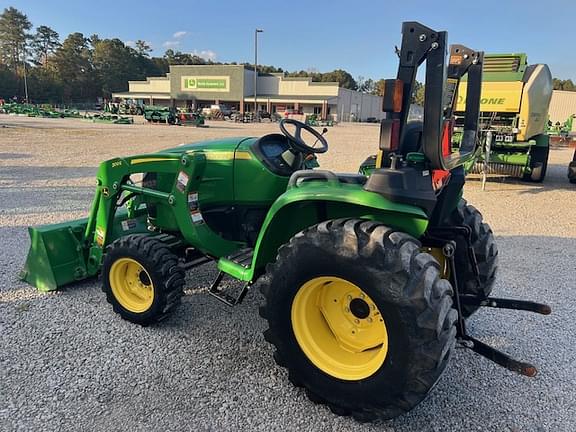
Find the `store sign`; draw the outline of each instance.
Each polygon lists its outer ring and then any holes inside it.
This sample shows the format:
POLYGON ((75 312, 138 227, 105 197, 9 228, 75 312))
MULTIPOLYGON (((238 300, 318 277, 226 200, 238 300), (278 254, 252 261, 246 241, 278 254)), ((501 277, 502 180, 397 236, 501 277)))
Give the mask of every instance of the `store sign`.
POLYGON ((217 76, 183 76, 181 88, 182 91, 189 91, 224 92, 228 92, 230 80, 229 77, 217 76))

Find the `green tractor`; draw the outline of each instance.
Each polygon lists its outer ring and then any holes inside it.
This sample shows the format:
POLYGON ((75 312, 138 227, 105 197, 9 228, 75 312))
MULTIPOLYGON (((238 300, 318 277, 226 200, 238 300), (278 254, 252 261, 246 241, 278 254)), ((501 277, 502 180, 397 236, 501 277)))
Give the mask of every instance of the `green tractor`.
POLYGON ((154 324, 169 316, 182 301, 186 272, 211 261, 220 269, 208 293, 230 306, 240 303, 251 286, 257 285, 265 298, 259 314, 269 323, 264 338, 275 347, 274 360, 289 371, 289 380, 304 388, 312 401, 325 404, 336 414, 353 416, 360 421, 392 418, 411 410, 423 400, 441 376, 457 342, 511 370, 530 376, 537 374, 533 365, 517 361, 467 334, 465 318, 482 306, 550 313, 547 305, 489 297, 497 271, 498 252, 492 232, 478 211, 463 200, 464 171, 462 167, 476 149, 483 54, 459 45, 452 46, 447 66, 447 34, 407 21, 402 28, 403 35, 397 79, 387 80, 377 165, 370 176, 335 173, 315 168, 315 155, 329 150, 324 133, 293 119, 283 119, 279 132, 256 138, 232 138, 186 145, 156 153, 114 158, 99 165, 96 192, 88 218, 67 223, 30 228, 31 248, 21 278, 41 290, 50 290, 100 274, 106 299, 123 319, 142 325, 154 324), (406 129, 409 101, 418 68, 426 60, 426 102, 423 129, 416 143, 406 129), (468 73, 465 129, 460 149, 452 153, 449 145, 458 81, 468 73), (219 287, 225 276, 242 282, 235 291, 219 287), (382 167, 386 157, 392 160, 389 168, 382 167))

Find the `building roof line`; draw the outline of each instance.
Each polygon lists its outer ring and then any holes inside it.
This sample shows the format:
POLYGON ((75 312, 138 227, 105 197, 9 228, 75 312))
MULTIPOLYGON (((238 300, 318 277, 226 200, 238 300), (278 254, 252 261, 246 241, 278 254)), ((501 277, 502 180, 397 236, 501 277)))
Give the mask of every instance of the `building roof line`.
POLYGON ((146 83, 150 83, 152 79, 153 80, 160 81, 165 81, 170 79, 170 73, 168 73, 164 76, 155 77, 155 76, 146 77, 146 81, 142 80, 129 80, 128 83, 135 83, 142 84, 146 82, 146 83))

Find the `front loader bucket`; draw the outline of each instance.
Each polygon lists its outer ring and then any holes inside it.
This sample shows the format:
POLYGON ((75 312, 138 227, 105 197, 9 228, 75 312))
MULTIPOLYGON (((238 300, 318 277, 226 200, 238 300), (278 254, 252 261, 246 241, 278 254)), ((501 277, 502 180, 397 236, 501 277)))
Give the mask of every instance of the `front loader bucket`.
POLYGON ((86 278, 87 274, 84 249, 82 242, 88 219, 79 220, 57 224, 29 227, 29 232, 31 244, 27 259, 24 268, 20 274, 20 279, 34 286, 41 291, 52 291, 66 284, 86 278))

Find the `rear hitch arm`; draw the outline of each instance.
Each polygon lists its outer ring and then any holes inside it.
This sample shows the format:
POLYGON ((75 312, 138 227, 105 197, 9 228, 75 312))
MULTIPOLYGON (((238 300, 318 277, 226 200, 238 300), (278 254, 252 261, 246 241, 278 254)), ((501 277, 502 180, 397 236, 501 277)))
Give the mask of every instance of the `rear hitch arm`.
POLYGON ((508 355, 468 335, 464 335, 464 337, 460 337, 459 341, 462 346, 466 347, 501 366, 509 370, 528 377, 532 377, 536 376, 538 372, 536 367, 532 364, 519 361, 512 358, 508 355))
POLYGON ((468 295, 460 295, 459 300, 462 305, 470 305, 484 307, 489 307, 503 309, 520 310, 538 313, 544 315, 549 315, 551 312, 551 308, 549 305, 528 301, 512 299, 494 298, 495 297, 480 298, 468 295))
POLYGON ((451 272, 451 280, 454 290, 454 302, 458 313, 457 330, 458 341, 463 347, 467 348, 509 370, 528 377, 533 377, 537 375, 537 369, 534 365, 516 360, 504 353, 474 338, 467 333, 466 325, 462 310, 462 305, 477 305, 477 306, 529 311, 547 315, 551 313, 551 308, 547 305, 528 301, 496 298, 489 297, 485 298, 481 298, 474 296, 460 294, 456 275, 456 268, 454 256, 456 249, 456 241, 448 241, 442 248, 443 254, 449 263, 451 272))

